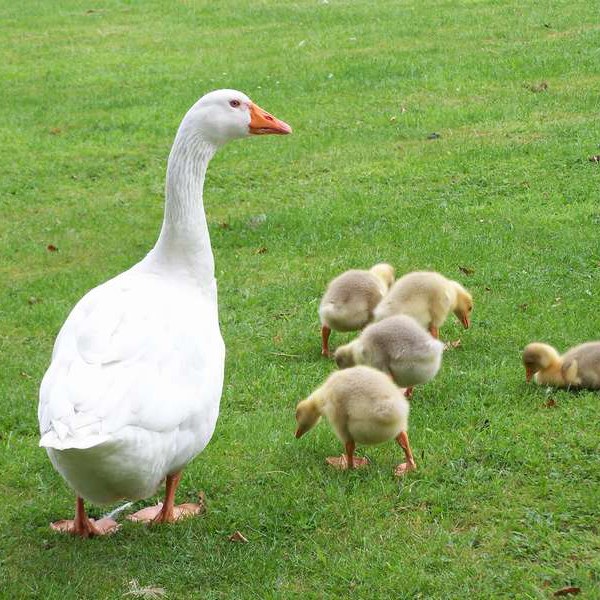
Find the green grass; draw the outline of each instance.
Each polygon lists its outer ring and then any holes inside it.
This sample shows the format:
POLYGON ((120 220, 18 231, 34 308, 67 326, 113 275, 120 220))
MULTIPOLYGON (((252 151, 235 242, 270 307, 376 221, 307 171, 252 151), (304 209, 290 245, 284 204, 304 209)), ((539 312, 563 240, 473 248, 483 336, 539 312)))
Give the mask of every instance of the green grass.
MULTIPOLYGON (((600 452, 598 394, 557 392, 526 386, 519 352, 528 341, 545 340, 561 349, 600 336, 598 329, 600 268, 600 167, 586 158, 599 152, 600 26, 590 1, 406 0, 189 1, 0 2, 1 33, 0 182, 0 355, 0 598, 121 598, 130 579, 167 589, 168 598, 236 599, 341 598, 547 598, 567 584, 581 587, 581 598, 600 598, 600 452), (87 290, 137 262, 153 244, 160 228, 165 162, 180 118, 199 95, 218 87, 236 87, 294 127, 294 136, 233 143, 221 152, 208 170, 205 199, 219 279, 221 320, 228 351, 221 415, 213 441, 185 472, 179 496, 182 501, 205 489, 210 508, 204 517, 156 530, 128 523, 112 538, 86 541, 52 535, 47 523, 72 514, 74 498, 37 444, 37 393, 57 332, 73 305, 87 290), (449 321, 441 332, 446 339, 462 339, 462 347, 447 353, 439 378, 415 394, 410 432, 419 470, 398 483, 391 474, 402 453, 393 443, 366 450, 373 468, 352 474, 329 471, 323 458, 342 449, 325 423, 298 442, 293 437, 295 404, 317 386, 334 367, 319 356, 317 305, 328 279, 349 267, 368 267, 381 259, 393 263, 399 273, 431 267, 463 282, 475 295, 474 327, 466 333, 449 321), (231 544, 226 537, 239 528, 251 543, 231 544), (262 213, 267 221, 253 229, 248 220, 262 213), (544 407, 549 395, 558 402, 555 408, 544 407), (530 91, 545 80, 547 91, 530 91)), ((351 337, 333 334, 334 345, 351 337)))

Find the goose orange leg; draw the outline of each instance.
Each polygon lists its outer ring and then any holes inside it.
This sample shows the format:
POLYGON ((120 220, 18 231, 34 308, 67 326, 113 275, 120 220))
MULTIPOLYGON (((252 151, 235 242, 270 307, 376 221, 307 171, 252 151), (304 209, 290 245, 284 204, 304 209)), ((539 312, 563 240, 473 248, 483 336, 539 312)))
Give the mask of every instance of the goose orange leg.
POLYGON ((109 518, 104 518, 97 521, 91 519, 86 515, 83 498, 77 496, 76 503, 75 519, 71 520, 62 520, 51 523, 51 528, 55 531, 79 536, 85 538, 110 534, 118 530, 119 526, 115 521, 109 518))
POLYGON ((322 342, 322 350, 321 352, 322 356, 329 357, 330 355, 328 343, 331 332, 331 330, 327 325, 323 325, 321 330, 322 342))
POLYGON ((355 446, 355 441, 348 441, 345 445, 346 454, 336 457, 328 457, 326 460, 327 463, 335 468, 342 470, 351 469, 356 469, 367 466, 369 463, 368 459, 361 457, 354 456, 355 446))
POLYGON ((406 462, 401 464, 396 467, 395 471, 395 475, 399 477, 403 476, 408 471, 416 469, 416 465, 409 442, 407 432, 401 432, 396 438, 396 440, 403 449, 405 454, 406 462))
POLYGON ((429 327, 429 331, 432 336, 437 339, 439 339, 439 328, 434 325, 430 325, 429 327))
POLYGON ((411 398, 413 394, 413 386, 410 386, 405 389, 405 397, 407 398, 411 398))
POLYGON ((166 476, 166 485, 164 502, 160 503, 156 506, 144 508, 129 516, 128 519, 136 522, 159 523, 172 523, 184 518, 198 514, 202 512, 202 506, 192 503, 187 503, 180 505, 174 505, 175 494, 181 478, 181 471, 172 475, 166 476))

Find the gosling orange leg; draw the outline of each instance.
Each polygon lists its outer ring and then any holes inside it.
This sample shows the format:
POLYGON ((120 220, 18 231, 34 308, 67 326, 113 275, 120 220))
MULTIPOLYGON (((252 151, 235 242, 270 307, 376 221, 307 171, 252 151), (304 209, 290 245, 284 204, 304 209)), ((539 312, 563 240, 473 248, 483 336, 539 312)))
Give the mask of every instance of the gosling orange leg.
POLYGON ((115 521, 109 518, 104 518, 97 521, 91 519, 86 515, 83 498, 77 496, 76 503, 75 518, 72 520, 62 520, 51 523, 51 528, 55 531, 79 536, 85 538, 110 534, 118 530, 119 526, 115 521))
POLYGON ((331 333, 331 329, 327 326, 323 325, 321 330, 322 342, 322 350, 321 352, 322 356, 328 357, 330 356, 329 345, 328 346, 329 338, 331 333))
POLYGON ((429 327, 429 331, 432 336, 437 339, 439 339, 439 328, 432 324, 429 327))
POLYGON ((416 464, 410 446, 408 437, 407 432, 403 431, 396 438, 396 440, 401 447, 403 448, 406 460, 406 462, 401 464, 396 467, 395 472, 396 476, 400 477, 407 473, 408 471, 416 469, 416 464))
POLYGON ((405 397, 407 398, 411 398, 413 394, 413 386, 410 386, 405 389, 405 397))
POLYGON ((355 445, 354 441, 348 441, 345 445, 347 465, 347 468, 352 469, 354 468, 354 457, 355 445))
POLYGON ((327 463, 335 468, 342 470, 351 469, 357 469, 365 466, 369 464, 369 460, 363 457, 358 457, 354 455, 355 447, 355 441, 349 441, 344 444, 346 452, 344 455, 335 457, 328 457, 326 460, 327 463))
POLYGON ((181 471, 172 475, 167 476, 166 482, 164 502, 152 507, 148 507, 136 512, 128 517, 131 521, 138 521, 150 523, 172 523, 187 517, 202 513, 202 508, 199 504, 187 503, 179 505, 175 505, 175 494, 181 478, 181 471))

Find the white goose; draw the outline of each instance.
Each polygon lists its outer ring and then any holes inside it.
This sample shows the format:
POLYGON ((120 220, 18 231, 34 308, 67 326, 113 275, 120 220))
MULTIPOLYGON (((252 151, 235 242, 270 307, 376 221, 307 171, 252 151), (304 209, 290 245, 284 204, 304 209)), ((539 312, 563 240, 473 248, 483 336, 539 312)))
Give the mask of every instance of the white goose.
POLYGON ((151 496, 166 477, 165 502, 132 515, 133 520, 171 522, 200 510, 195 504, 174 506, 174 497, 183 467, 207 446, 216 425, 223 382, 225 350, 219 327, 214 262, 202 200, 203 184, 208 163, 218 148, 230 140, 254 134, 288 134, 292 128, 252 103, 241 91, 217 90, 204 96, 188 111, 180 125, 167 164, 165 217, 158 241, 152 251, 137 265, 87 293, 73 309, 56 339, 51 364, 42 380, 38 413, 41 435, 40 446, 45 447, 52 463, 77 494, 75 519, 52 523, 53 529, 86 537, 114 532, 118 526, 112 519, 92 520, 86 516, 83 499, 96 503, 109 503, 123 498, 139 499, 151 496))

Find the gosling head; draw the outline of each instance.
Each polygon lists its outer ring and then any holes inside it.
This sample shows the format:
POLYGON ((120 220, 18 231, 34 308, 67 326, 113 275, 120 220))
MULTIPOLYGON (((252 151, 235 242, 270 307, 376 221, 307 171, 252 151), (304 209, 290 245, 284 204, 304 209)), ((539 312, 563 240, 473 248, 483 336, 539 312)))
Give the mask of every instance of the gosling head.
POLYGON ((526 381, 529 382, 537 371, 546 369, 560 361, 560 357, 557 351, 550 345, 542 343, 531 343, 525 347, 522 358, 526 373, 526 381))
POLYGON ((297 405, 296 414, 297 428, 294 437, 299 438, 312 428, 319 422, 321 415, 318 404, 314 398, 310 397, 307 399, 302 401, 297 405))
POLYGON ((373 266, 370 270, 370 272, 383 282, 386 290, 390 288, 394 282, 395 274, 395 270, 390 264, 384 263, 380 263, 373 266))
POLYGON ((337 365, 339 369, 345 369, 356 365, 355 357, 353 350, 353 343, 350 343, 343 346, 338 347, 334 354, 334 358, 337 365))
POLYGON ((456 290, 456 304, 453 312, 463 325, 465 329, 469 328, 471 321, 471 315, 474 306, 471 294, 457 282, 453 282, 456 290))

